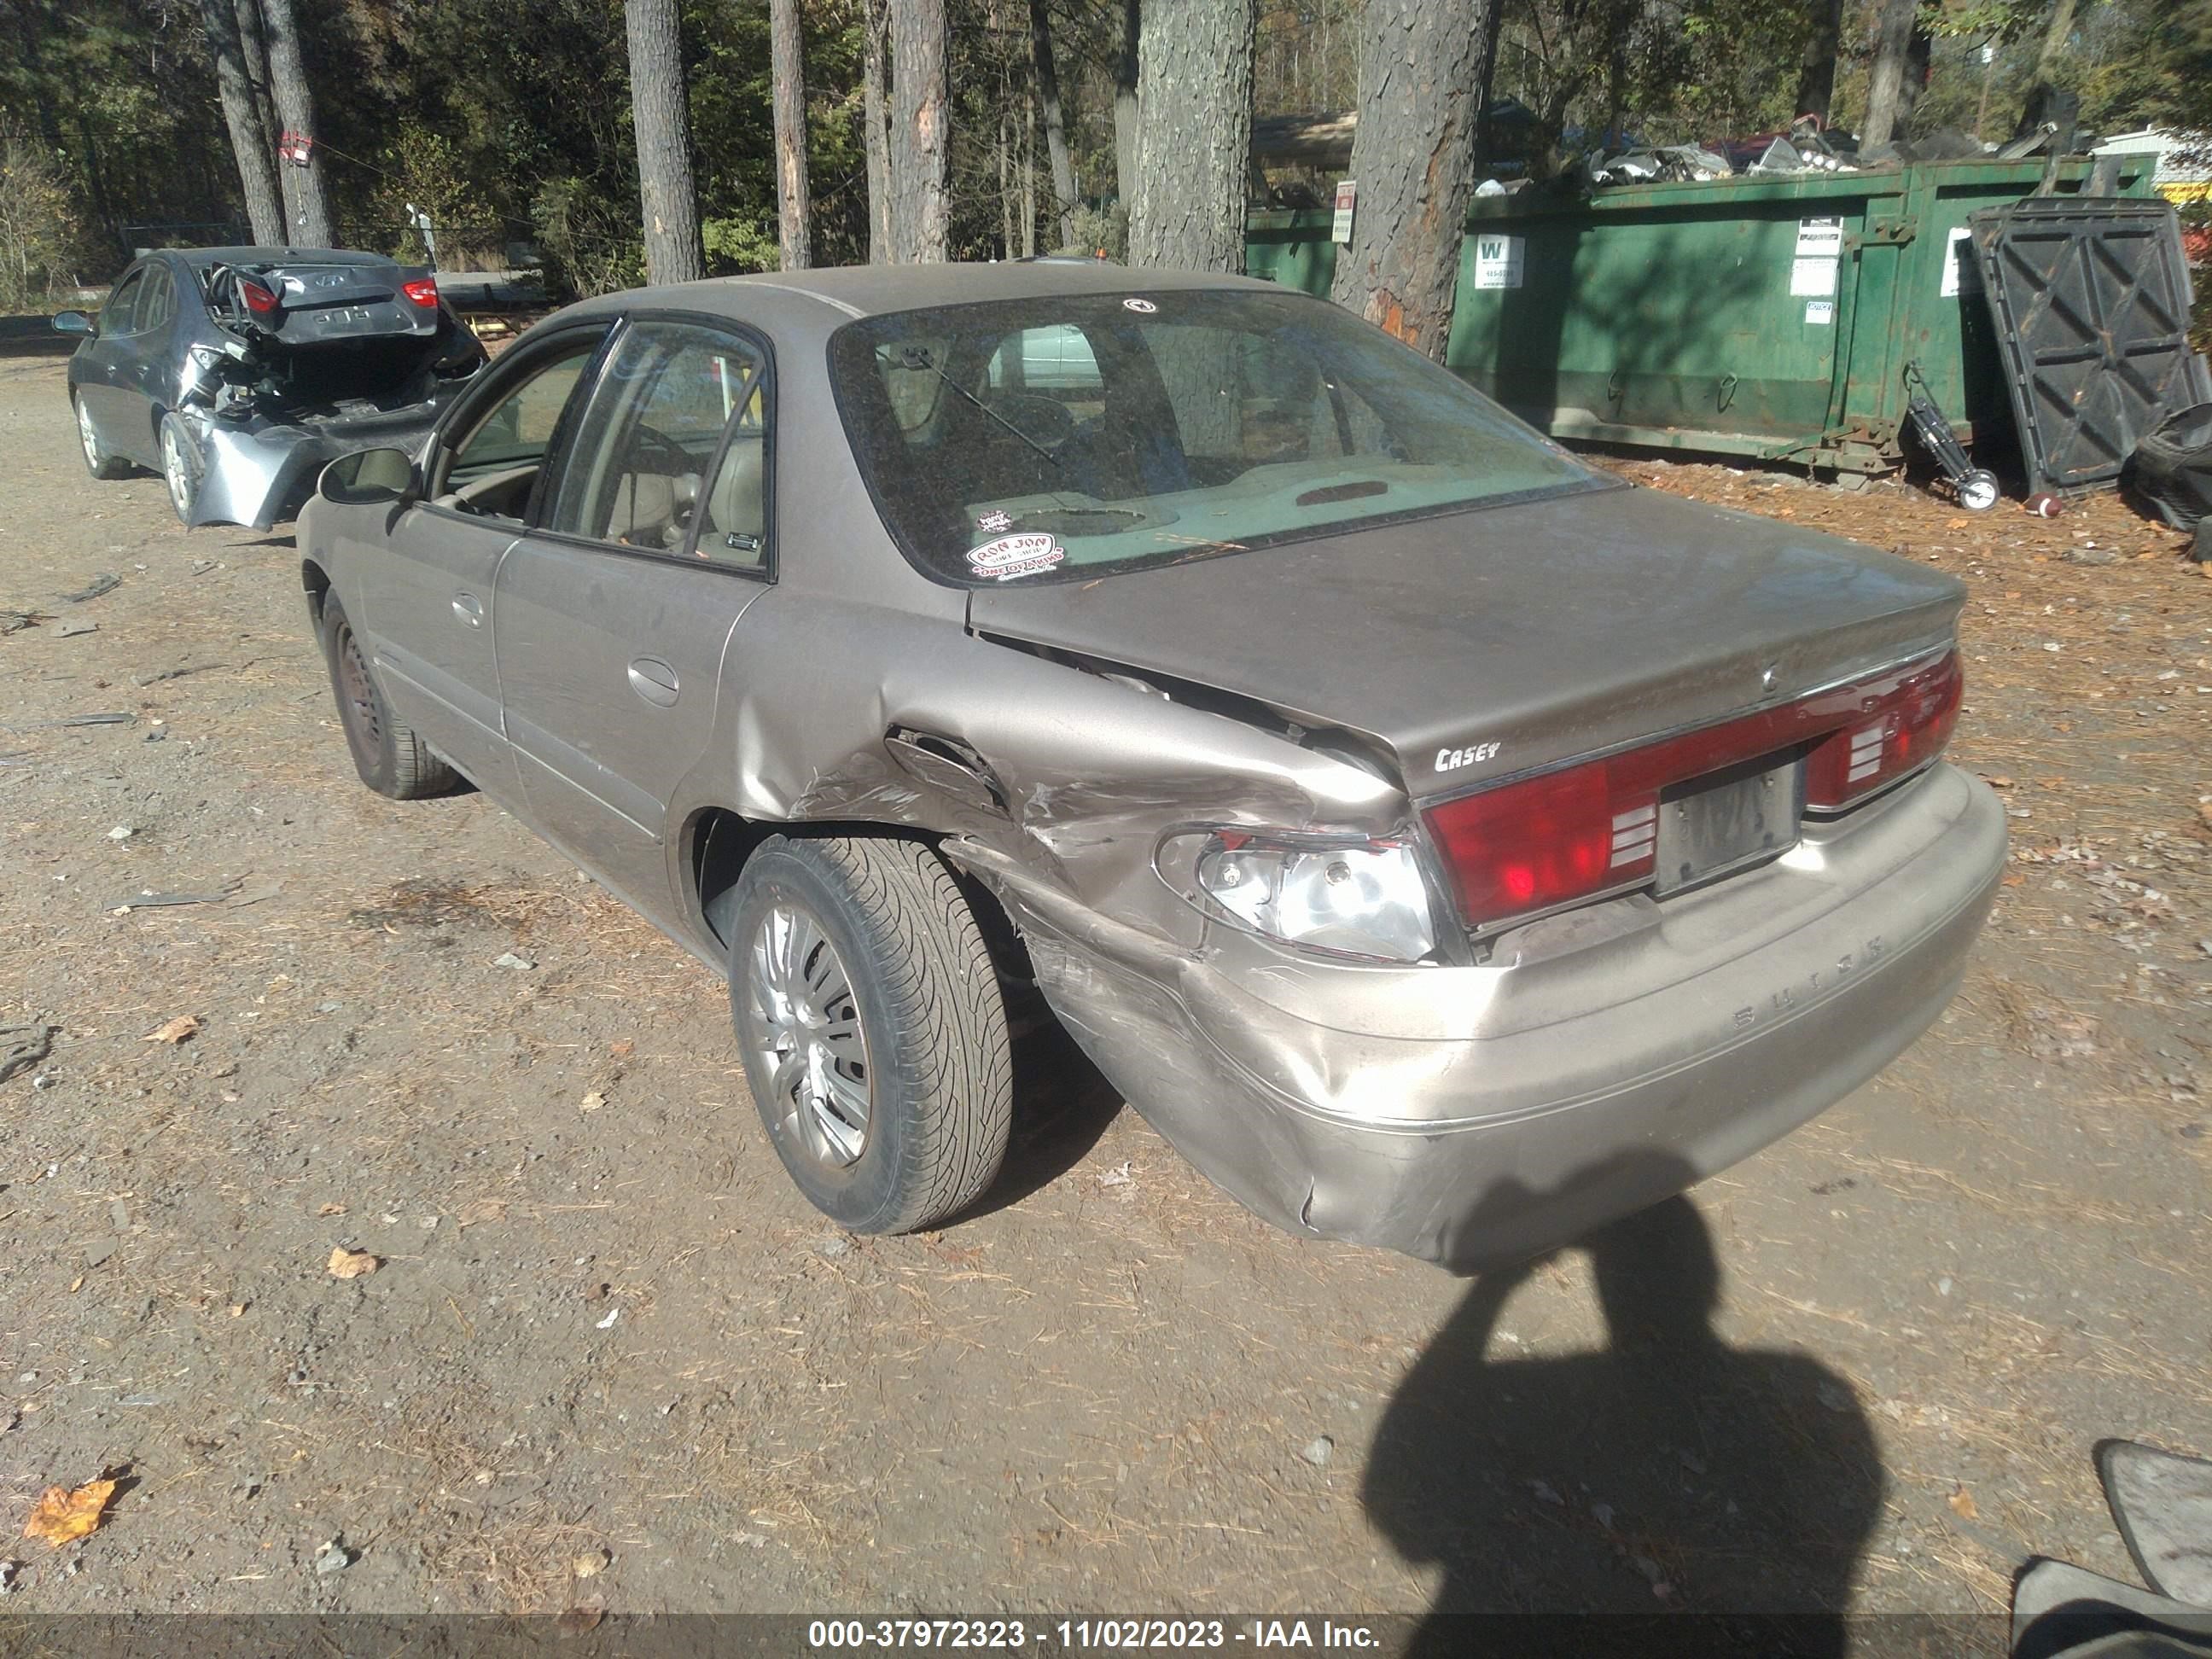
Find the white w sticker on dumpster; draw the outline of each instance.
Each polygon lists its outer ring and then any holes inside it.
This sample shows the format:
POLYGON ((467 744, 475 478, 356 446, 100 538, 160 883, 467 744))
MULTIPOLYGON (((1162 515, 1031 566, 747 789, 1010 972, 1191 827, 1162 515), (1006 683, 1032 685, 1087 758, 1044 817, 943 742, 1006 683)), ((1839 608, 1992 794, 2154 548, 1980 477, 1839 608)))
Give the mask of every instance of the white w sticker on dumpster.
POLYGON ((1480 233, 1475 239, 1474 285, 1476 289, 1518 289, 1523 285, 1524 237, 1480 233))

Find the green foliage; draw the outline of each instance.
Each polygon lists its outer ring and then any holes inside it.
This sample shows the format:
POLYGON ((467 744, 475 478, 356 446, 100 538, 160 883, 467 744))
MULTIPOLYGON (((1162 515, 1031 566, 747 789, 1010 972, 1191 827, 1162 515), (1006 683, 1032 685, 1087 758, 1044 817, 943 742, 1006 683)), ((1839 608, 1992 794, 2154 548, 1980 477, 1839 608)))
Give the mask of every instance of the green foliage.
POLYGON ((545 181, 532 203, 530 219, 544 258, 546 280, 559 289, 586 296, 641 284, 646 278, 641 227, 635 194, 610 200, 592 181, 568 175, 545 181))

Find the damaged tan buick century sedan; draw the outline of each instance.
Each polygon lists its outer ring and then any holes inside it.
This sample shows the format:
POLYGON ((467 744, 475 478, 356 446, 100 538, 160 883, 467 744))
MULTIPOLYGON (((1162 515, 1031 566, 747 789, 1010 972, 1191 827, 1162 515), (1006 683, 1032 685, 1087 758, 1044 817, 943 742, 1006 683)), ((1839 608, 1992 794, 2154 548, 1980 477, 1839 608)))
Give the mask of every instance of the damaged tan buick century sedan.
POLYGON ((478 377, 416 453, 374 450, 332 464, 301 523, 305 580, 356 766, 373 789, 404 798, 474 782, 728 979, 738 1048, 769 1138, 808 1199, 857 1232, 931 1226, 977 1200, 1000 1165, 1013 1113, 1008 1012, 1040 998, 1126 1098, 1212 1179, 1279 1225, 1468 1266, 1551 1246, 1750 1154, 1863 1082, 1927 1027, 1953 993, 2001 871, 2004 816, 1986 787, 1940 760, 1960 708, 1956 582, 1904 561, 1798 528, 1632 489, 1538 437, 1443 370, 1336 307, 1256 282, 1094 266, 1020 264, 809 271, 633 292, 581 303, 538 325, 478 377))

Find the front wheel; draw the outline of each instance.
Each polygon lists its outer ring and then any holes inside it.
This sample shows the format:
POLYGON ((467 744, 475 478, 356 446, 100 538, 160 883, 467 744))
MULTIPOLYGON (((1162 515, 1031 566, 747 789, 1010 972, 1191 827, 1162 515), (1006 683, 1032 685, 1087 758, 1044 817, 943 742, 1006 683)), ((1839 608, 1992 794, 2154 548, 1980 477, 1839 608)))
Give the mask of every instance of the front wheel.
POLYGON ((129 463, 108 451, 81 396, 71 395, 82 452, 90 476, 97 480, 112 481, 127 476, 131 470, 129 463))
POLYGON ((190 526, 191 513, 204 479, 204 459, 199 443, 180 416, 173 412, 163 415, 160 428, 159 442, 163 476, 173 507, 180 521, 190 526))
POLYGON ((460 781, 452 768, 434 754, 414 731, 393 714, 372 673, 365 651, 335 595, 325 595, 319 610, 319 628, 342 726, 361 781, 376 793, 395 799, 410 799, 451 792, 460 781))
POLYGON ((972 1204, 994 1180, 1005 1156, 1012 1121, 1012 1053, 1005 1006, 994 963, 969 904, 945 860, 923 842, 885 837, 793 839, 776 836, 756 850, 740 874, 730 933, 732 1016, 750 1091, 772 1145, 805 1197, 839 1224, 855 1233, 899 1233, 932 1226, 972 1204))
POLYGON ((1967 472, 1957 481, 1956 489, 1960 506, 1974 513, 1986 511, 1997 502, 2001 492, 1998 479, 1988 471, 1976 469, 1967 472))

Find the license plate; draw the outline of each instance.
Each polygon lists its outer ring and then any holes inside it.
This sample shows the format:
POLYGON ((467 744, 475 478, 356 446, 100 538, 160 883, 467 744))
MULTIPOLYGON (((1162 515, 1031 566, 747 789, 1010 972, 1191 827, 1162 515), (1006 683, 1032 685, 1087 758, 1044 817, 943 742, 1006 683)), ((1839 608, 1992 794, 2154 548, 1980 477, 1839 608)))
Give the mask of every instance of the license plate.
POLYGON ((1778 765, 1752 764, 1685 783, 1662 793, 1659 809, 1656 889, 1662 895, 1699 884, 1785 851, 1797 842, 1803 810, 1803 767, 1796 760, 1778 765))

